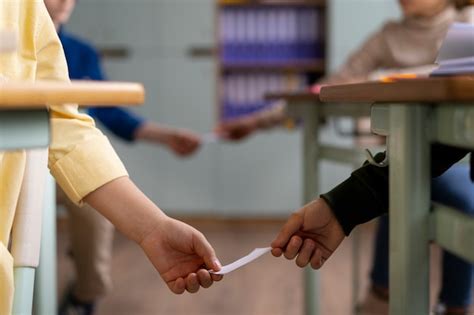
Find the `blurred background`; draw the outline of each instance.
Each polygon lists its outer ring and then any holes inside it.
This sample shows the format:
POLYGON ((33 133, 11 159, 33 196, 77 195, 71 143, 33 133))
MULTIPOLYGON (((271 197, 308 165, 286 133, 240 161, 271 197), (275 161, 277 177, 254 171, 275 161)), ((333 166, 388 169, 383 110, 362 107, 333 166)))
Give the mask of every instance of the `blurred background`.
MULTIPOLYGON (((191 0, 80 0, 66 29, 94 43, 102 54, 106 72, 111 80, 141 81, 146 85, 147 103, 136 110, 146 117, 161 122, 185 127, 205 133, 212 130, 218 119, 245 114, 261 106, 265 92, 277 89, 301 89, 341 64, 352 50, 389 18, 396 18, 400 15, 397 2, 392 0, 274 1, 237 1, 191 0), (292 48, 301 44, 315 47, 305 51, 305 55, 292 54, 292 48), (286 46, 282 53, 272 57, 272 45, 286 46), (299 25, 306 20, 310 23, 306 28, 299 25)), ((277 130, 261 133, 240 144, 213 144, 203 148, 196 156, 187 160, 177 160, 169 153, 150 145, 138 144, 131 150, 122 141, 113 141, 115 146, 136 183, 156 202, 169 213, 179 215, 259 216, 286 217, 289 211, 301 205, 301 136, 297 129, 292 132, 277 130)), ((322 189, 327 189, 346 177, 351 169, 324 163, 322 167, 322 189)), ((336 138, 330 129, 322 135, 330 141, 347 141, 336 138)))
MULTIPOLYGON (((269 92, 305 90, 320 78, 338 68, 353 50, 386 21, 401 17, 398 2, 394 0, 278 0, 273 1, 219 0, 80 0, 66 30, 88 40, 97 47, 110 80, 143 82, 147 92, 146 104, 136 110, 145 117, 162 123, 190 128, 201 133, 212 132, 217 122, 244 116, 269 106, 263 95, 269 92)), ((261 132, 239 143, 218 142, 203 146, 196 155, 180 160, 166 149, 141 143, 131 145, 111 136, 112 141, 133 179, 143 191, 169 215, 182 219, 202 231, 213 245, 223 263, 228 263, 246 254, 254 248, 267 246, 289 214, 303 204, 302 134, 299 128, 261 132)), ((234 315, 244 314, 267 315, 303 314, 303 272, 291 262, 274 259, 269 255, 233 274, 208 290, 202 290, 196 295, 173 296, 166 288, 136 245, 117 234, 115 239, 112 272, 115 286, 98 305, 97 314, 234 315)), ((348 239, 321 272, 321 314, 335 315, 351 314, 352 241, 348 239)), ((59 244, 60 298, 74 276, 68 252, 67 225, 59 221, 59 244)), ((365 292, 372 249, 374 222, 361 228, 360 288, 360 299, 365 292)), ((326 191, 347 177, 353 167, 324 161, 320 166, 320 192, 326 191)), ((337 135, 334 121, 329 120, 320 135, 324 141, 352 148, 354 140, 337 135)), ((353 121, 338 118, 337 125, 351 128, 353 121)), ((433 292, 437 291, 438 275, 435 271, 433 292)))

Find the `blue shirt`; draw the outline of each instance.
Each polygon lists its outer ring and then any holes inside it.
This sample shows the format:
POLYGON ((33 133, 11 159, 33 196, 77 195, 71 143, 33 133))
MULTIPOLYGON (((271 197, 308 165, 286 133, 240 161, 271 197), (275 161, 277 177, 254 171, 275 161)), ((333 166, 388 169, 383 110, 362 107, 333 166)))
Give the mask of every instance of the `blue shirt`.
MULTIPOLYGON (((69 70, 69 78, 76 80, 86 79, 89 80, 106 80, 102 71, 98 54, 94 48, 90 44, 67 33, 62 30, 58 34, 63 46, 69 70)), ((88 113, 93 117, 98 120, 108 129, 116 135, 121 138, 128 141, 133 141, 136 129, 142 125, 144 119, 122 108, 116 107, 110 108, 89 108, 88 113)))

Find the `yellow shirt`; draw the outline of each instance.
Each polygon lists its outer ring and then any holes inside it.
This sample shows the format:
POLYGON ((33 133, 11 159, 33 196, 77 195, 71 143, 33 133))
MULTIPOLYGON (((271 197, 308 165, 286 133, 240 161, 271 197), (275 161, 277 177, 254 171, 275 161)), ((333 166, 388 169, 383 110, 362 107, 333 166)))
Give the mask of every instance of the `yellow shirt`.
MULTIPOLYGON (((78 112, 76 104, 66 106, 49 106, 52 136, 49 152, 48 165, 52 174, 71 200, 78 203, 88 194, 111 180, 127 175, 126 170, 105 136, 95 127, 93 119, 86 115, 78 112)), ((0 30, 7 29, 15 31, 19 40, 19 47, 15 53, 0 54, 0 77, 10 81, 61 80, 68 81, 68 73, 64 54, 55 29, 42 0, 0 0, 0 30)), ((25 164, 25 151, 0 152, 0 315, 10 314, 13 294, 12 258, 7 249, 7 245, 24 172, 25 164)))

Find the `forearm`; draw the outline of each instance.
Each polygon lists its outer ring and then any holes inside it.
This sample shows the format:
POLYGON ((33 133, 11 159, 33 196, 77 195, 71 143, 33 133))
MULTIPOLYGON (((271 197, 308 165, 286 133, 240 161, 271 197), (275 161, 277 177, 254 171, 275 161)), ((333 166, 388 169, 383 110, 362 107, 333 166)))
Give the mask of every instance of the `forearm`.
POLYGON ((256 127, 259 129, 266 129, 274 127, 281 124, 287 117, 287 113, 286 111, 287 107, 284 102, 280 102, 275 104, 269 109, 257 114, 256 117, 256 127))
POLYGON ((136 130, 134 134, 134 139, 138 141, 143 141, 158 144, 166 144, 166 139, 167 135, 170 131, 170 128, 160 125, 156 123, 147 121, 140 125, 136 130))
MULTIPOLYGON (((389 167, 382 168, 371 165, 366 162, 362 167, 353 172, 349 178, 329 192, 321 196, 330 206, 339 222, 343 228, 347 236, 355 226, 369 221, 383 214, 388 212, 389 202, 389 167)), ((466 150, 438 144, 434 144, 431 148, 431 177, 438 177, 453 165, 464 157, 469 152, 466 150)), ((385 157, 385 153, 381 153, 376 156, 376 161, 381 161, 385 157)))
POLYGON ((121 177, 110 182, 104 185, 87 195, 84 200, 108 219, 120 231, 129 238, 140 244, 144 238, 156 228, 158 223, 164 220, 166 216, 157 206, 142 193, 128 177, 121 177))

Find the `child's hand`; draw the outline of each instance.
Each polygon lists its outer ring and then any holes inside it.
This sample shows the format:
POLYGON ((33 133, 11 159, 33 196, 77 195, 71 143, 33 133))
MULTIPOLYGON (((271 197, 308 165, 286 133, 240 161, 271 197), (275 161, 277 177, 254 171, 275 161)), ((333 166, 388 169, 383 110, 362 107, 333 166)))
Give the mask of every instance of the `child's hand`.
POLYGON ((236 141, 242 140, 248 137, 258 129, 258 122, 256 117, 249 116, 249 117, 240 118, 232 121, 220 123, 216 129, 216 133, 222 138, 227 140, 236 141))
POLYGON ((137 129, 134 135, 135 139, 159 144, 167 146, 172 152, 179 156, 188 156, 197 151, 201 144, 201 139, 199 135, 189 130, 171 127, 165 125, 152 122, 145 122, 137 129))
POLYGON ((197 292, 201 286, 207 288, 211 286, 213 282, 221 280, 222 276, 209 273, 208 268, 217 271, 221 269, 221 265, 217 258, 213 249, 202 233, 182 222, 167 217, 141 242, 141 246, 171 291, 177 294, 181 294, 186 290, 191 293, 197 292))
POLYGON ((319 198, 303 207, 292 215, 285 224, 272 244, 272 254, 277 257, 283 254, 288 259, 294 259, 297 255, 296 264, 300 267, 304 267, 310 263, 313 269, 319 269, 341 243, 345 236, 341 226, 335 217, 331 209, 323 199, 319 198))
POLYGON ((196 152, 196 150, 201 146, 201 140, 199 135, 195 133, 188 130, 182 129, 177 129, 173 128, 166 131, 164 138, 164 142, 172 152, 179 156, 188 156, 196 152))

